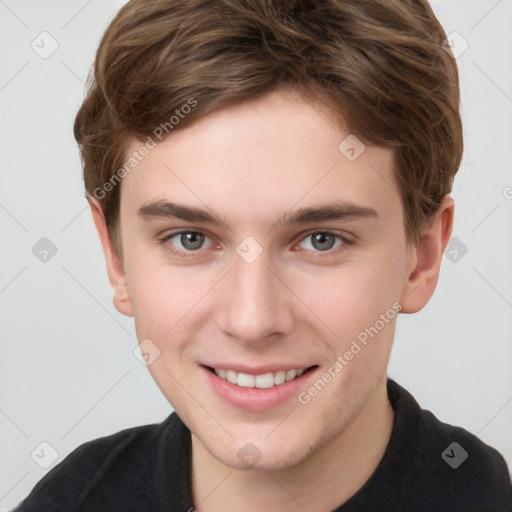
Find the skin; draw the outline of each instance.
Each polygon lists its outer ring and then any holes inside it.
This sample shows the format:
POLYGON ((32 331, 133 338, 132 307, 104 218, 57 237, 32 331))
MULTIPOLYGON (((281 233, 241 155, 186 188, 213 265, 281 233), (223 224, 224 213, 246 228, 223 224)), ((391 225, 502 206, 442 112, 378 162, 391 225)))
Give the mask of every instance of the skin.
MULTIPOLYGON (((323 102, 307 100, 290 91, 274 91, 265 97, 215 112, 174 133, 156 146, 122 182, 120 210, 122 261, 113 249, 98 202, 92 197, 89 202, 104 250, 109 278, 114 290, 114 305, 121 313, 134 317, 138 340, 150 339, 161 352, 148 368, 161 390, 192 433, 192 491, 197 511, 219 511, 234 507, 251 512, 261 509, 331 511, 360 489, 381 460, 391 434, 393 415, 386 393, 385 380, 397 315, 305 406, 295 398, 267 411, 246 411, 228 404, 208 386, 198 365, 207 361, 245 362, 252 365, 287 361, 319 366, 316 377, 327 371, 363 329, 372 325, 395 303, 401 303, 402 313, 417 313, 428 301, 436 288, 443 251, 451 235, 454 207, 452 198, 446 196, 416 245, 406 242, 403 211, 393 170, 393 151, 371 145, 352 163, 337 148, 350 132, 342 129, 331 111, 323 102), (287 212, 345 199, 375 209, 379 216, 270 227, 287 212), (206 208, 227 220, 230 228, 172 218, 146 219, 136 214, 141 206, 163 199, 184 205, 206 208), (178 236, 159 244, 158 240, 181 229, 205 233, 204 245, 183 258, 171 253, 168 248, 187 253, 178 236), (236 247, 249 235, 264 249, 261 255, 250 265, 236 253, 236 247), (312 243, 311 231, 345 236, 352 244, 336 242, 334 248, 325 250, 312 243), (248 441, 256 446, 262 456, 249 470, 236 455, 248 441)), ((306 391, 314 382, 310 379, 301 388, 306 391)))

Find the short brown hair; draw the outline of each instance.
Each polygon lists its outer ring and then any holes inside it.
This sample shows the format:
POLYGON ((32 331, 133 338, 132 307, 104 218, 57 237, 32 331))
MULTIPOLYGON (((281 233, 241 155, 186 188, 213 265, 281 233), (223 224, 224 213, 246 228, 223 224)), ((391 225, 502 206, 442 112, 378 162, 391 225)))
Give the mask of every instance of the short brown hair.
POLYGON ((86 97, 75 118, 74 133, 81 150, 86 192, 99 198, 111 238, 117 247, 120 188, 112 180, 126 172, 127 147, 130 140, 150 141, 157 127, 166 127, 166 134, 186 126, 212 111, 262 95, 282 86, 312 91, 329 101, 329 106, 342 116, 346 127, 365 143, 394 149, 395 173, 404 210, 405 230, 409 243, 418 241, 426 219, 436 212, 443 197, 451 191, 453 180, 461 161, 463 148, 462 124, 459 111, 459 78, 455 59, 441 46, 447 35, 425 0, 130 0, 117 14, 105 32, 98 49, 86 97), (176 124, 169 121, 184 111, 176 124), (195 108, 183 109, 192 99, 195 108))

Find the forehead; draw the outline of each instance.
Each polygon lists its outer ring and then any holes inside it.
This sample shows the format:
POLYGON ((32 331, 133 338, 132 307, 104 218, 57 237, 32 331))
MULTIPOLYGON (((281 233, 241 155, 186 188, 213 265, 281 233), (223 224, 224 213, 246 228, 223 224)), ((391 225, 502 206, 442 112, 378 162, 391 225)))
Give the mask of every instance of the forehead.
MULTIPOLYGON (((249 221, 259 218, 274 222, 276 216, 296 205, 302 207, 321 202, 344 200, 371 207, 384 213, 391 208, 400 207, 400 200, 393 170, 393 154, 391 150, 373 146, 363 146, 351 137, 344 143, 350 134, 337 123, 329 108, 319 102, 313 102, 296 95, 274 92, 264 97, 215 112, 204 117, 183 129, 178 129, 153 148, 123 180, 121 195, 121 213, 134 214, 143 203, 166 199, 221 211, 223 216, 249 221), (363 152, 353 161, 354 151, 346 153, 347 146, 363 152)), ((130 152, 137 150, 142 144, 138 141, 130 147, 130 152)))

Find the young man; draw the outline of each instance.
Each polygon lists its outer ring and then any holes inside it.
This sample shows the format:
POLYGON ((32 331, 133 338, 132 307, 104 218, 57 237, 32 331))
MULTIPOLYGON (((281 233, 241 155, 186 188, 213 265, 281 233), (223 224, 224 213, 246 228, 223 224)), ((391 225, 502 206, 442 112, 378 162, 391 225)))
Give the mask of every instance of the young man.
POLYGON ((124 315, 133 316, 140 345, 151 374, 176 412, 160 424, 133 428, 81 445, 43 478, 20 507, 22 511, 307 511, 512 511, 512 490, 505 462, 499 453, 462 429, 446 425, 419 407, 410 394, 386 376, 398 313, 415 313, 425 306, 435 290, 444 249, 452 232, 454 205, 449 193, 463 150, 457 67, 442 45, 446 36, 426 0, 326 0, 322 1, 218 0, 132 0, 119 12, 106 31, 96 57, 93 82, 75 121, 75 135, 81 147, 88 198, 104 251, 116 308, 124 315))

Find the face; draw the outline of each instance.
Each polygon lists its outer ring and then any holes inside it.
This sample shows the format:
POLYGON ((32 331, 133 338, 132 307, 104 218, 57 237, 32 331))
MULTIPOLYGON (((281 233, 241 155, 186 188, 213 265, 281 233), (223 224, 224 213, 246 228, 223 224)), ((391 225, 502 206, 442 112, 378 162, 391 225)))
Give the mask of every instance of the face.
POLYGON ((283 91, 211 114, 162 140, 122 181, 120 227, 128 299, 120 310, 134 316, 137 336, 151 355, 149 369, 157 384, 197 440, 222 463, 237 469, 245 466, 244 455, 253 455, 255 469, 274 470, 294 466, 321 446, 343 433, 369 402, 387 366, 398 311, 415 259, 414 250, 406 243, 403 212, 394 175, 392 150, 369 146, 354 160, 351 150, 345 153, 338 148, 349 134, 336 125, 326 106, 283 91))

